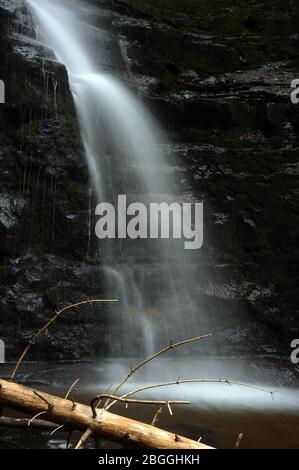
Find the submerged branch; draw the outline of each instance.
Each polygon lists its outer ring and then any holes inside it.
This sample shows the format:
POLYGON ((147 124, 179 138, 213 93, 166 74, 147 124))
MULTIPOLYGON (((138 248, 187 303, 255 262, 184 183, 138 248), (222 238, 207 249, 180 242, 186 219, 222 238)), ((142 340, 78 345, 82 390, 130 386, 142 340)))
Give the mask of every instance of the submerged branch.
MULTIPOLYGON (((28 428, 29 422, 32 421, 28 418, 19 418, 5 417, 1 417, 0 420, 0 427, 15 428, 28 428)), ((30 424, 30 427, 37 429, 46 430, 51 430, 57 428, 56 424, 50 422, 39 420, 36 419, 33 423, 30 424)))

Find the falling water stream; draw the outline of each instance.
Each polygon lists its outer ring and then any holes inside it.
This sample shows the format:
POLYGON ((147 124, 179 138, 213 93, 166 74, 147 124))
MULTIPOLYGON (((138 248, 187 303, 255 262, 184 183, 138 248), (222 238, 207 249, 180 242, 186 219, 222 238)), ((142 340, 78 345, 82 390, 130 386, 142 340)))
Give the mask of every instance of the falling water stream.
MULTIPOLYGON (((45 0, 28 0, 38 24, 37 37, 55 52, 57 59, 66 66, 81 128, 81 134, 93 187, 98 202, 109 201, 116 202, 118 194, 125 194, 131 202, 139 201, 145 203, 178 201, 179 195, 171 165, 161 143, 161 132, 158 140, 157 125, 139 100, 119 80, 99 69, 85 44, 82 25, 69 9, 45 0)), ((105 262, 104 268, 107 294, 119 297, 120 309, 111 311, 109 317, 110 332, 114 343, 113 349, 117 356, 132 356, 149 354, 173 338, 184 338, 201 332, 198 320, 203 314, 192 298, 192 288, 195 282, 191 264, 182 243, 173 243, 169 239, 154 243, 147 241, 148 245, 137 245, 147 253, 148 262, 127 252, 123 242, 101 243, 101 255, 105 262)))

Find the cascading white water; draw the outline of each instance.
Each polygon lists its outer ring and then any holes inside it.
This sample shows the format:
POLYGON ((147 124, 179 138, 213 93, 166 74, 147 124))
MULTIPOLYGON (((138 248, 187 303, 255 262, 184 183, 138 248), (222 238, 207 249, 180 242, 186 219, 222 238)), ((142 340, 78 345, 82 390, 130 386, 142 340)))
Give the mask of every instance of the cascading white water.
MULTIPOLYGON (((156 127, 151 116, 147 113, 140 101, 116 79, 97 69, 84 43, 83 27, 71 11, 48 0, 28 0, 36 19, 41 40, 53 49, 58 60, 66 66, 73 95, 81 127, 81 133, 90 174, 98 202, 116 198, 118 194, 129 194, 137 199, 142 196, 146 201, 172 201, 177 199, 176 184, 169 163, 156 138, 156 127), (133 178, 117 180, 114 175, 119 170, 129 173, 133 178), (132 179, 136 187, 132 190, 132 179)), ((126 355, 147 354, 171 339, 191 336, 200 331, 197 323, 199 315, 198 308, 192 300, 190 293, 194 284, 194 275, 186 253, 182 247, 164 241, 151 246, 151 260, 146 266, 136 262, 133 256, 127 254, 116 245, 108 250, 105 257, 109 261, 105 271, 107 289, 119 297, 121 306, 117 314, 120 318, 111 315, 111 327, 113 332, 114 325, 118 325, 118 339, 121 346, 119 354, 126 355), (136 345, 136 337, 140 339, 136 345)))

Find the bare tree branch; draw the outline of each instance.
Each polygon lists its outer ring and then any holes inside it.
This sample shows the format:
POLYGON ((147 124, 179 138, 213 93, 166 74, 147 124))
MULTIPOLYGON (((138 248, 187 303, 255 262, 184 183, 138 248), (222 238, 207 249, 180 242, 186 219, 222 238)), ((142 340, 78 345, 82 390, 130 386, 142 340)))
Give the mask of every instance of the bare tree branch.
MULTIPOLYGON (((117 387, 112 391, 112 395, 116 395, 120 389, 130 378, 130 377, 140 369, 160 356, 171 350, 187 344, 207 338, 213 336, 210 334, 208 334, 174 343, 171 341, 169 346, 165 348, 150 356, 133 368, 130 371, 123 379, 117 387)), ((88 438, 92 435, 92 431, 89 429, 87 429, 78 442, 75 448, 77 449, 81 448, 88 438)), ((110 401, 109 398, 105 404, 106 409, 109 405, 110 401)), ((115 399, 112 403, 116 403, 115 399)))
POLYGON ((87 429, 83 435, 81 437, 75 447, 75 449, 80 449, 89 438, 92 434, 92 433, 91 429, 87 429))
MULTIPOLYGON (((139 388, 136 389, 127 393, 121 397, 125 399, 131 396, 141 392, 153 389, 166 387, 175 385, 188 384, 208 384, 206 383, 219 384, 235 385, 245 387, 268 393, 273 397, 274 391, 270 391, 253 385, 227 379, 190 379, 186 380, 178 379, 175 381, 171 381, 169 382, 150 385, 139 388)), ((108 410, 113 406, 115 402, 113 402, 105 408, 108 410)))
POLYGON ((163 406, 161 406, 157 411, 152 421, 151 425, 154 426, 158 420, 159 415, 163 412, 163 406))
POLYGON ((133 445, 140 448, 161 449, 207 449, 211 447, 205 445, 200 445, 195 441, 182 436, 178 436, 172 433, 126 417, 112 414, 103 409, 99 410, 96 418, 93 417, 90 406, 78 403, 74 411, 72 408, 72 401, 40 391, 35 390, 13 382, 0 379, 0 402, 13 409, 26 413, 36 413, 47 412, 43 417, 54 422, 59 426, 63 424, 74 429, 82 430, 87 429, 92 429, 93 437, 103 437, 126 446, 133 445))
POLYGON ((64 428, 64 425, 61 425, 57 427, 51 432, 50 436, 51 435, 52 436, 57 432, 63 428, 64 428))
MULTIPOLYGON (((0 427, 15 428, 27 428, 30 420, 29 418, 17 418, 5 417, 1 417, 0 420, 0 427)), ((51 430, 56 428, 56 424, 49 422, 44 421, 35 419, 34 422, 31 422, 30 426, 39 429, 51 430)))
POLYGON ((126 404, 134 404, 155 405, 168 406, 171 415, 173 414, 171 410, 170 405, 188 405, 192 403, 189 401, 179 401, 169 400, 165 401, 157 400, 149 400, 129 399, 112 395, 106 394, 98 395, 91 400, 91 406, 94 419, 97 415, 96 410, 98 404, 102 399, 107 398, 116 401, 122 402, 126 404))
MULTIPOLYGON (((206 335, 204 335, 174 343, 171 341, 169 346, 162 349, 154 354, 150 356, 133 368, 130 371, 123 379, 117 387, 113 390, 112 395, 115 395, 131 377, 135 373, 140 369, 160 356, 166 353, 171 350, 190 343, 211 337, 211 333, 206 335)), ((105 405, 105 409, 109 405, 109 401, 105 405)))
POLYGON ((59 311, 55 312, 55 314, 31 339, 19 358, 15 367, 11 375, 11 380, 14 380, 17 372, 22 362, 32 346, 36 343, 39 338, 44 334, 53 323, 55 323, 58 318, 67 310, 79 307, 83 305, 89 304, 110 302, 119 302, 115 299, 111 300, 99 300, 90 300, 84 301, 74 304, 65 307, 59 311))
POLYGON ((71 394, 78 383, 79 383, 80 379, 78 377, 71 386, 66 394, 64 398, 67 399, 68 399, 71 394))
POLYGON ((240 433, 238 436, 235 446, 235 449, 239 449, 240 447, 240 445, 243 439, 244 435, 243 433, 240 433))
POLYGON ((36 414, 36 415, 31 418, 28 422, 28 427, 30 427, 34 420, 35 420, 39 417, 45 414, 47 414, 47 412, 45 411, 43 411, 36 414))

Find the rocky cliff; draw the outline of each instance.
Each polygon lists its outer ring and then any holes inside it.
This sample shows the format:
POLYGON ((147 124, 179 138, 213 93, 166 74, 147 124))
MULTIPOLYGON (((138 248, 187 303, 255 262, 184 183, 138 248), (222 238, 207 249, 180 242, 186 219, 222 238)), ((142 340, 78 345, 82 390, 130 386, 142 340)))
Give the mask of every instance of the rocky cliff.
MULTIPOLYGON (((299 108, 290 102, 290 83, 298 77, 299 64, 298 5, 291 1, 260 0, 247 2, 195 0, 111 0, 94 1, 92 10, 80 8, 85 21, 91 25, 91 47, 96 47, 99 40, 108 54, 99 56, 100 65, 121 77, 133 88, 138 89, 142 98, 168 132, 183 193, 194 195, 205 203, 205 245, 198 258, 198 271, 205 270, 205 282, 198 281, 198 291, 207 309, 218 312, 215 327, 222 353, 230 353, 231 343, 242 353, 289 354, 290 340, 298 336, 298 318, 296 314, 297 226, 299 108)), ((1 337, 6 341, 8 359, 13 359, 36 329, 59 307, 80 300, 104 295, 102 274, 95 239, 89 234, 92 226, 90 186, 65 68, 36 39, 31 17, 23 0, 0 0, 0 76, 6 83, 6 105, 0 105, 1 140, 0 155, 0 287, 1 337)), ((69 314, 37 346, 33 357, 74 359, 102 354, 105 334, 105 309, 87 307, 81 311, 69 314)))

